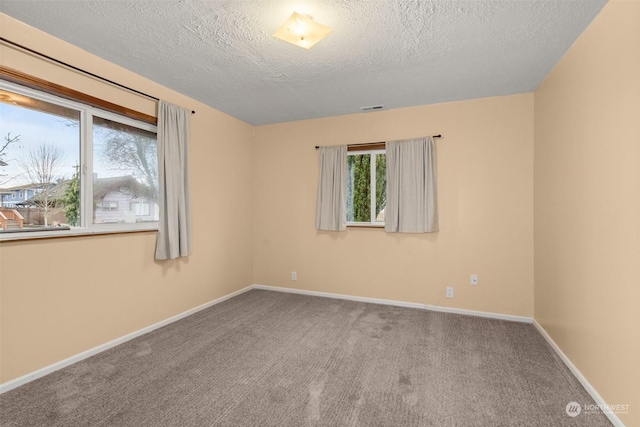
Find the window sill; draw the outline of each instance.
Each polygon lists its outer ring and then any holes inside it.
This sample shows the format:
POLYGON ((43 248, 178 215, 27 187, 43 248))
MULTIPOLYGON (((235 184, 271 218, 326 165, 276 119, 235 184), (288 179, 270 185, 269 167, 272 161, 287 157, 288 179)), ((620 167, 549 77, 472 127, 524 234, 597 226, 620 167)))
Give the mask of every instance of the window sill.
POLYGON ((118 234, 142 232, 154 231, 158 231, 158 223, 154 222, 147 224, 142 224, 120 225, 116 228, 113 226, 93 226, 89 228, 83 228, 79 227, 75 228, 62 227, 59 229, 54 229, 31 231, 18 231, 0 232, 0 242, 11 241, 48 239, 53 238, 73 237, 99 235, 118 234))
POLYGON ((373 228, 384 229, 385 225, 384 223, 347 223, 347 228, 373 228))

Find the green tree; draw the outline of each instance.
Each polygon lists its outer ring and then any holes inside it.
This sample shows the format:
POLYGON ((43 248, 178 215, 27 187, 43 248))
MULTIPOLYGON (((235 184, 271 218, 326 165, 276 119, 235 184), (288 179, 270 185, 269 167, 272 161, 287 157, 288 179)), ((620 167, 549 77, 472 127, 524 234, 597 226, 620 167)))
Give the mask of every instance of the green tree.
POLYGON ((65 215, 69 224, 72 226, 78 226, 80 219, 80 190, 79 167, 76 165, 74 174, 70 181, 69 181, 65 192, 64 209, 65 215))
POLYGON ((386 206, 386 158, 385 154, 361 154, 357 155, 347 156, 348 168, 347 221, 352 222, 370 222, 372 214, 371 209, 372 185, 374 185, 375 191, 375 214, 374 219, 378 219, 384 222, 384 216, 379 215, 386 206), (375 156, 375 183, 371 183, 371 177, 372 157, 375 156))
POLYGON ((370 172, 371 157, 369 154, 348 156, 348 166, 353 185, 349 187, 354 189, 349 196, 349 210, 353 217, 348 220, 356 222, 369 222, 371 218, 371 202, 370 198, 371 193, 370 172))
POLYGON ((376 219, 379 213, 386 207, 386 154, 377 154, 376 157, 376 219))

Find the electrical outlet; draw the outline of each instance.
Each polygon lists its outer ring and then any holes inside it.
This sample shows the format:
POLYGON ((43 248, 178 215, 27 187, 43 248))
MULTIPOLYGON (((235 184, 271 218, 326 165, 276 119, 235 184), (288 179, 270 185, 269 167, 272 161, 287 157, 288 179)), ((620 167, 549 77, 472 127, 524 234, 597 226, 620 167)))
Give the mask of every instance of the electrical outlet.
POLYGON ((471 275, 470 278, 470 285, 477 286, 478 284, 478 275, 471 275))
POLYGON ((447 287, 446 290, 446 298, 454 298, 454 288, 452 287, 447 287))
POLYGON ((291 280, 293 281, 297 281, 297 272, 293 271, 291 273, 291 280))

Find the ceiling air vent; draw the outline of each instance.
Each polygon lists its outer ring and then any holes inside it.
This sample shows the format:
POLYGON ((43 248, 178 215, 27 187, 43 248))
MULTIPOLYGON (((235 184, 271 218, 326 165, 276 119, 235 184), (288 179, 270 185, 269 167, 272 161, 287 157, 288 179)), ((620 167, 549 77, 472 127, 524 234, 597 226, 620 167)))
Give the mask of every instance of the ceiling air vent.
POLYGON ((361 110, 364 112, 374 111, 383 109, 383 105, 374 105, 376 106, 371 106, 361 107, 361 110))

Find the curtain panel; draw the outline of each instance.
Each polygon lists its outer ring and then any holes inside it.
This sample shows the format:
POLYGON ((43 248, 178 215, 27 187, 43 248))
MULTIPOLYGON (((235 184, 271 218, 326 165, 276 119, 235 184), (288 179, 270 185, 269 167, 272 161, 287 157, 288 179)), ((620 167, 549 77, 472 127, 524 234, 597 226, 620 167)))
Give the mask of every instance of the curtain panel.
POLYGON ((387 178, 385 231, 390 232, 413 233, 426 233, 438 231, 436 159, 435 144, 431 137, 408 140, 387 142, 386 146, 387 178))
POLYGON ((346 204, 347 182, 347 145, 339 146, 319 147, 319 178, 317 200, 316 225, 316 229, 330 231, 342 231, 346 230, 346 204))
POLYGON ((156 246, 155 258, 159 260, 173 259, 187 256, 191 254, 191 222, 188 154, 189 136, 189 122, 192 111, 160 100, 158 107, 158 131, 157 135, 158 153, 159 211, 159 227, 156 246))

